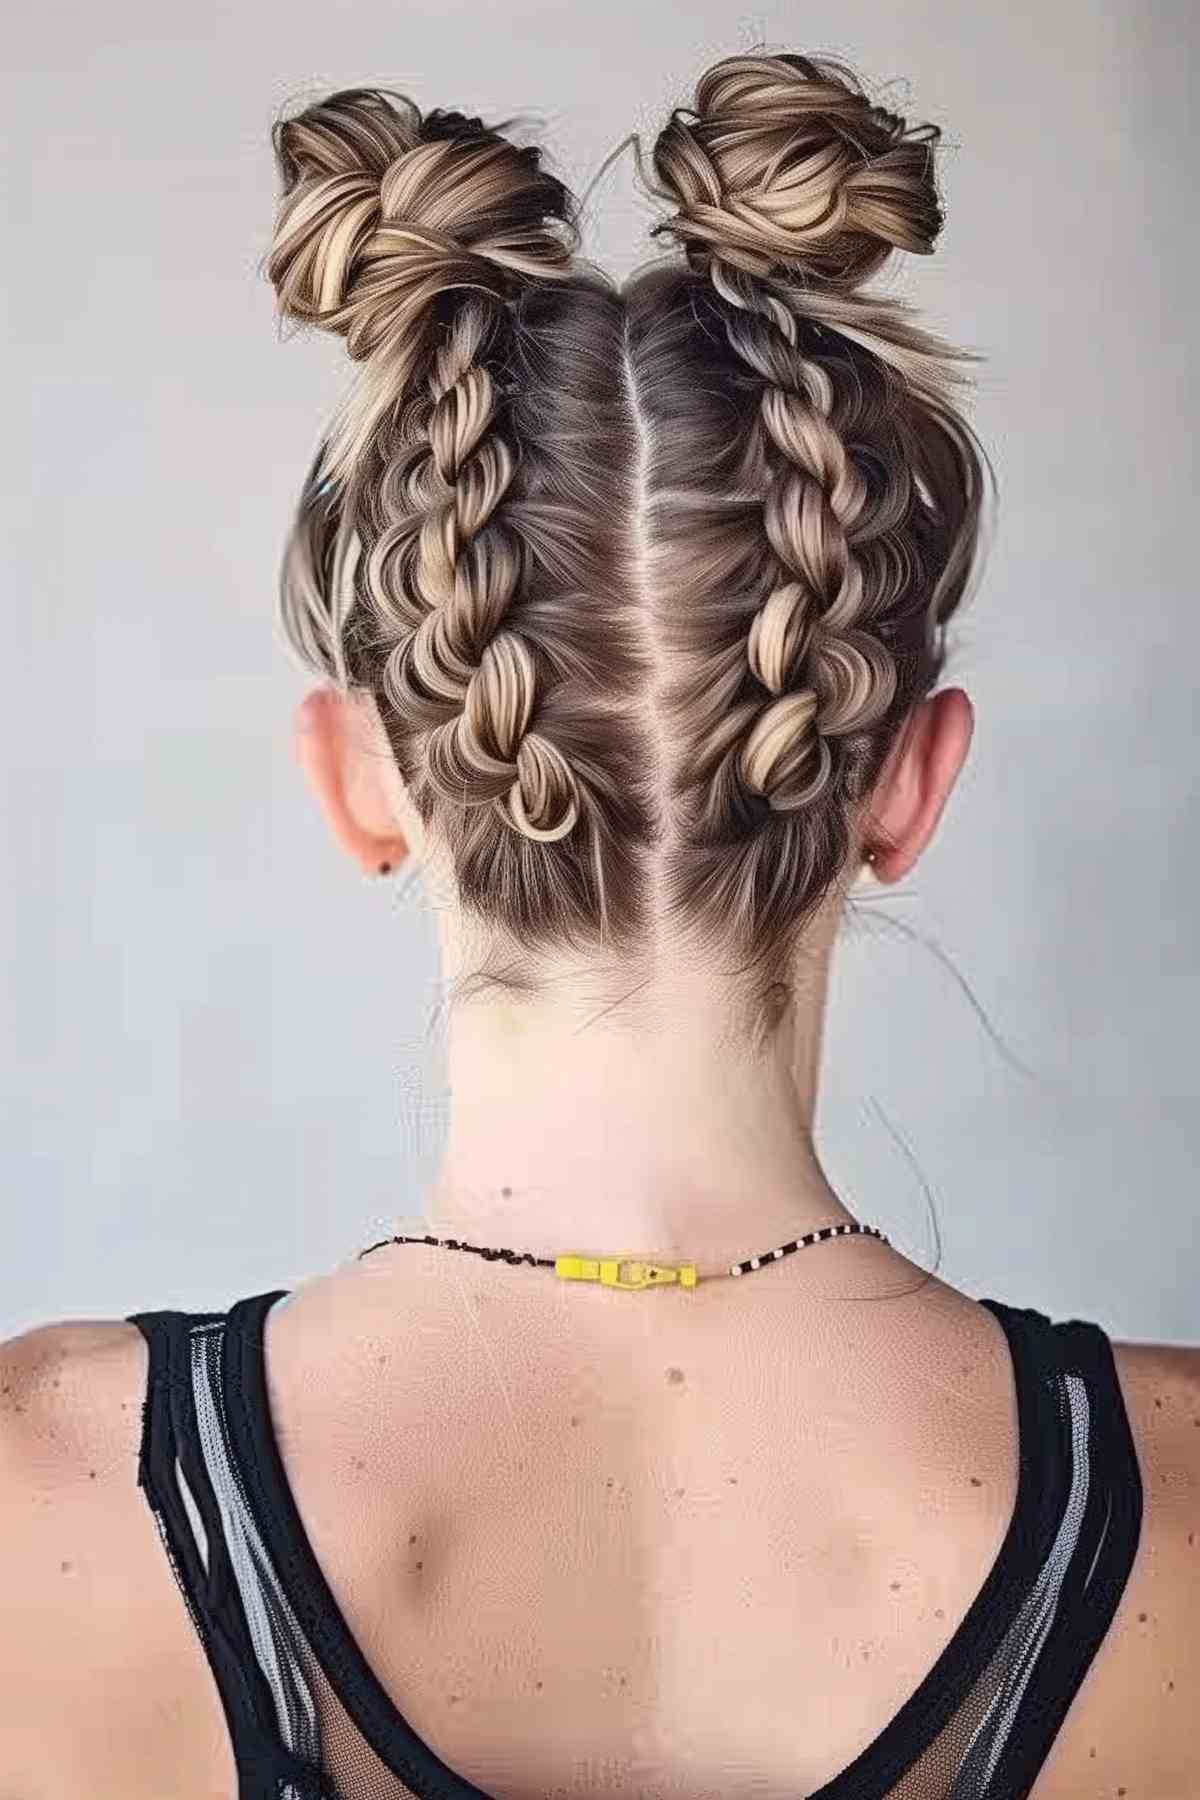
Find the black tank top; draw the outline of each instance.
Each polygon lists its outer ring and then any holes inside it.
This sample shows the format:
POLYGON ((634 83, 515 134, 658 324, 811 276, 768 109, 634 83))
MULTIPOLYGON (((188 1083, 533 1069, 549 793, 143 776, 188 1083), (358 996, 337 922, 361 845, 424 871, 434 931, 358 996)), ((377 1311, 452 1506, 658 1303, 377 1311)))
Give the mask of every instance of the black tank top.
MULTIPOLYGON (((224 1313, 146 1312, 128 1315, 148 1339, 149 1361, 138 1476, 220 1691, 239 1775, 238 1800, 489 1800, 484 1791, 451 1770, 413 1730, 373 1673, 335 1603, 302 1525, 273 1436, 264 1371, 263 1328, 266 1313, 290 1291, 280 1289, 239 1300, 224 1313)), ((1004 1328, 1012 1360, 1020 1435, 1017 1491, 1011 1521, 990 1573, 946 1647, 915 1692, 859 1756, 806 1800, 1024 1800, 1117 1609, 1138 1547, 1142 1515, 1142 1479, 1108 1337, 1098 1325, 983 1300, 1004 1328)))

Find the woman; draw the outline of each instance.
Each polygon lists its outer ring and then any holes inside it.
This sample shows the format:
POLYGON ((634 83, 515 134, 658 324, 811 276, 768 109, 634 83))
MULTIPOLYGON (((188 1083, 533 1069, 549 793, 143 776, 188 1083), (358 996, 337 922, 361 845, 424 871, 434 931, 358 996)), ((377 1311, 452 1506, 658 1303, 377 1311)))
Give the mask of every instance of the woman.
POLYGON ((929 253, 942 223, 933 167, 937 134, 872 105, 848 68, 827 60, 749 54, 717 63, 657 138, 652 161, 671 251, 620 289, 578 259, 574 204, 537 157, 476 120, 369 89, 336 93, 275 128, 283 195, 268 267, 284 315, 341 333, 362 374, 315 459, 285 563, 284 612, 293 642, 324 679, 301 709, 302 759, 336 836, 367 871, 419 863, 437 914, 450 993, 451 1118, 440 1176, 415 1225, 320 1277, 212 1312, 45 1326, 5 1346, 0 1499, 4 1592, 0 1792, 6 1800, 576 1794, 921 1799, 1193 1794, 1200 1743, 1195 1717, 1200 1352, 1111 1342, 1099 1326, 964 1295, 914 1265, 832 1191, 811 1138, 828 961, 850 885, 903 879, 930 839, 968 751, 973 715, 961 689, 936 690, 946 628, 975 570, 989 465, 955 404, 963 359, 866 286, 896 248, 929 253))

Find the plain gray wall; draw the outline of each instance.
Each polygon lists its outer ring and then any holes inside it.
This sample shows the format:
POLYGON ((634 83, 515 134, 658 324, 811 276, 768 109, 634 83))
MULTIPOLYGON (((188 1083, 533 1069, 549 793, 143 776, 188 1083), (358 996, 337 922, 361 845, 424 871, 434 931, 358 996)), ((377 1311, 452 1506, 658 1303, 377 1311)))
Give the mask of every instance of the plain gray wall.
MULTIPOLYGON (((271 291, 258 272, 275 202, 268 127, 283 101, 343 84, 383 83, 491 118, 536 113, 555 165, 579 192, 604 156, 635 125, 647 140, 711 58, 755 44, 847 55, 903 111, 944 124, 948 225, 936 256, 899 265, 889 284, 922 303, 932 326, 987 353, 973 416, 1001 478, 999 533, 949 666, 979 709, 973 758, 935 844, 903 891, 866 904, 836 963, 819 1138, 850 1206, 927 1264, 935 1255, 923 1180, 941 1223, 943 1275, 972 1291, 1104 1322, 1113 1335, 1199 1341, 1194 1215, 1197 1191, 1195 692, 1200 633, 1193 582, 1196 376, 1192 7, 1112 0, 966 9, 955 0, 772 7, 746 15, 716 4, 430 4, 117 4, 29 7, 7 20, 6 633, 4 731, 6 1019, 0 1329, 163 1305, 210 1307, 331 1267, 411 1208, 438 1151, 441 1076, 424 1024, 435 981, 431 926, 401 886, 365 882, 329 846, 291 758, 291 709, 304 687, 272 624, 278 549, 304 470, 349 367, 330 339, 277 340, 271 291)), ((628 154, 605 175, 589 207, 589 251, 623 274, 652 250, 628 154)))

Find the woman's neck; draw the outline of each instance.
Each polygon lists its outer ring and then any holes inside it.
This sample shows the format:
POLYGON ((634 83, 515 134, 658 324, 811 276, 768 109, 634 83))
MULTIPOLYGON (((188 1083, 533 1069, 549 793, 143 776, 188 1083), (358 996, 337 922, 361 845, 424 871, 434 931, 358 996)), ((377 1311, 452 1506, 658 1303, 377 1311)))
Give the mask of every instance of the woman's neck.
POLYGON ((599 1001, 595 987, 573 973, 545 981, 536 1000, 489 993, 454 1008, 448 1036, 449 1127, 440 1177, 423 1210, 428 1231, 534 1254, 643 1254, 669 1261, 694 1261, 703 1274, 771 1248, 821 1225, 853 1218, 826 1181, 814 1148, 812 1134, 827 957, 812 957, 782 1023, 759 1048, 731 1030, 730 995, 680 960, 637 987, 630 1001, 614 1005, 599 1001))

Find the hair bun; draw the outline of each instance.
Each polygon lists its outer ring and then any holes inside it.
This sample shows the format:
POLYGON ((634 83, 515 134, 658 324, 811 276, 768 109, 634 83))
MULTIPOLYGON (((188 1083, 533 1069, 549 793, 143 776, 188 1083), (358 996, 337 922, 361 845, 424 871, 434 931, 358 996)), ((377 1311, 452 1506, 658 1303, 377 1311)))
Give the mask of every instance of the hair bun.
POLYGON ((275 125, 273 141, 283 192, 267 269, 284 312, 347 335, 352 356, 365 356, 385 332, 397 286, 425 285, 443 264, 448 278, 474 260, 519 278, 564 272, 576 248, 573 202, 564 184, 540 168, 537 148, 523 147, 459 112, 434 110, 424 116, 409 98, 374 89, 346 89, 275 125))
POLYGON ((944 220, 934 180, 933 153, 941 131, 932 124, 913 125, 869 100, 852 70, 833 58, 746 55, 729 57, 711 67, 698 81, 693 108, 676 108, 655 143, 653 161, 665 197, 677 203, 677 213, 653 228, 654 234, 669 234, 682 244, 692 267, 704 273, 717 258, 761 277, 781 271, 848 292, 871 277, 896 247, 922 255, 931 252, 944 220))
POLYGON ((354 459, 376 419, 409 379, 430 338, 437 300, 448 291, 489 293, 502 302, 536 279, 561 279, 571 273, 579 239, 574 202, 565 185, 541 167, 537 147, 523 147, 461 112, 437 109, 423 115, 410 98, 378 88, 342 89, 273 126, 272 139, 282 190, 265 272, 276 290, 279 312, 344 337, 352 359, 387 363, 393 392, 382 379, 347 415, 330 448, 327 467, 335 469, 354 459))

